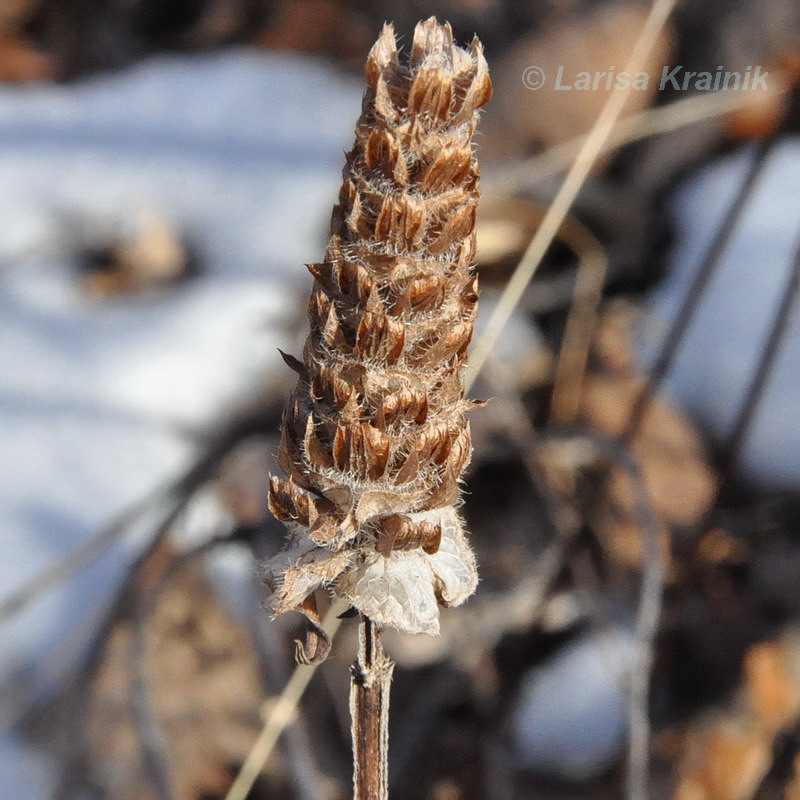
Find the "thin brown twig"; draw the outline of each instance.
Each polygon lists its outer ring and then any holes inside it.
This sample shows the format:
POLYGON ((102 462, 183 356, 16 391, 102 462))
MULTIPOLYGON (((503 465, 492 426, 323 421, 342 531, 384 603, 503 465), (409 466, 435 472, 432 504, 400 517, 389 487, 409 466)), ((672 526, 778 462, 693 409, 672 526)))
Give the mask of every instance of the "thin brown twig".
MULTIPOLYGON (((744 92, 717 92, 710 95, 691 96, 659 107, 638 112, 620 119, 602 148, 600 155, 606 154, 620 147, 643 139, 681 129, 700 122, 719 117, 760 101, 757 97, 744 92)), ((574 137, 543 152, 520 162, 487 171, 484 180, 485 188, 494 193, 513 194, 552 177, 569 168, 580 148, 588 138, 587 134, 574 137)))
POLYGON ((590 230, 573 217, 568 217, 560 233, 561 239, 572 247, 580 260, 574 287, 573 299, 568 316, 561 347, 555 371, 552 399, 551 418, 556 424, 569 424, 575 421, 578 414, 584 374, 600 301, 609 263, 603 246, 590 230))

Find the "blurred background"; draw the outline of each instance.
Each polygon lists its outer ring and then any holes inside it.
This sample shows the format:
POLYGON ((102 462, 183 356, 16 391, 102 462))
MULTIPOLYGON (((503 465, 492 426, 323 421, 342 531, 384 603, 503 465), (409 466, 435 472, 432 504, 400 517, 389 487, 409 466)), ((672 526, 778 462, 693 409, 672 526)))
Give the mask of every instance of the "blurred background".
MULTIPOLYGON (((294 378, 277 351, 301 352, 310 279, 302 264, 320 259, 361 99, 363 59, 386 19, 407 43, 417 19, 449 19, 460 43, 480 35, 496 88, 479 133, 483 196, 478 226, 482 328, 630 55, 649 8, 637 2, 467 0, 1 0, 0 20, 0 797, 18 800, 223 800, 291 673, 301 618, 269 622, 255 564, 281 549, 284 531, 266 512, 267 474, 275 468, 281 406, 294 378)), ((444 612, 441 638, 386 636, 397 665, 392 695, 390 783, 395 800, 560 800, 651 796, 679 800, 799 800, 800 781, 800 321, 795 303, 800 279, 800 7, 795 0, 684 0, 665 24, 608 143, 471 392, 494 401, 471 417, 476 444, 463 508, 480 562, 482 585, 465 607, 444 612)), ((350 796, 348 668, 355 651, 354 623, 347 620, 248 797, 336 800, 350 796)))

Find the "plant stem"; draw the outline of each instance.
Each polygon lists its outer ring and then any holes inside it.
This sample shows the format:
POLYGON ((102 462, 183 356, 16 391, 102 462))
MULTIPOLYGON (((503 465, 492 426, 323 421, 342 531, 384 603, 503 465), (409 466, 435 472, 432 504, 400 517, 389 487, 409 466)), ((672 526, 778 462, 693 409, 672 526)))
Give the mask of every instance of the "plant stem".
POLYGON ((350 708, 352 724, 351 728, 354 764, 354 800, 388 800, 388 731, 390 686, 394 664, 383 652, 381 629, 363 614, 359 622, 359 639, 358 656, 351 668, 350 708))

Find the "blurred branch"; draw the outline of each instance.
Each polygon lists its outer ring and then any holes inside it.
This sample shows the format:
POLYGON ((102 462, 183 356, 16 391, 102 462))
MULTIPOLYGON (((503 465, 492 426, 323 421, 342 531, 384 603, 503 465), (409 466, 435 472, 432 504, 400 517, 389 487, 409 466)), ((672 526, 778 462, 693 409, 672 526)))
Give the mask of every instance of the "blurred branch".
POLYGON ((543 551, 537 555, 529 571, 523 570, 523 577, 503 592, 492 595, 480 594, 471 602, 469 612, 453 634, 458 642, 452 647, 457 665, 468 669, 480 661, 482 654, 494 648, 507 632, 529 629, 541 615, 547 594, 565 563, 565 553, 580 531, 581 517, 550 479, 546 465, 542 463, 540 451, 541 440, 537 434, 519 397, 492 375, 494 371, 490 362, 485 370, 491 389, 504 399, 506 414, 505 419, 506 433, 521 455, 527 476, 542 501, 548 520, 555 534, 543 551))
POLYGON ((747 391, 735 424, 725 443, 721 460, 724 474, 728 475, 738 460, 748 433, 774 367, 775 361, 785 337, 800 288, 800 241, 798 243, 782 294, 760 357, 747 391))
POLYGON ((555 370, 551 412, 552 420, 560 425, 574 422, 579 410, 583 380, 603 287, 609 264, 604 248, 594 234, 574 217, 569 217, 559 232, 560 238, 573 249, 580 260, 574 286, 573 300, 570 308, 557 364, 555 370))
POLYGON ((36 576, 6 597, 0 604, 0 625, 4 624, 13 616, 22 611, 39 597, 55 588, 66 580, 73 574, 99 556, 105 550, 126 533, 130 526, 156 505, 167 502, 174 493, 175 485, 156 489, 134 503, 118 515, 108 525, 57 560, 36 576))
POLYGON ((740 187, 706 252, 684 299, 651 367, 645 384, 634 403, 622 438, 629 442, 638 430, 650 402, 670 368, 685 334, 714 272, 721 262, 731 238, 736 230, 749 200, 760 176, 763 172, 774 143, 774 137, 759 143, 750 166, 740 187))
MULTIPOLYGON (((317 665, 297 665, 283 691, 276 701, 269 700, 261 709, 265 718, 264 726, 227 794, 224 800, 246 800, 251 789, 261 770, 283 731, 292 720, 304 691, 316 671, 317 665)), ((322 626, 332 641, 341 623, 340 615, 349 608, 349 603, 338 598, 331 606, 323 620, 322 626)))
POLYGON ((172 525, 188 503, 192 492, 178 495, 174 504, 154 532, 144 551, 135 558, 129 567, 118 594, 88 650, 82 669, 77 670, 71 683, 64 692, 67 712, 64 716, 70 722, 64 732, 67 754, 58 790, 54 794, 54 798, 67 798, 72 796, 73 783, 83 780, 83 758, 85 725, 75 726, 75 721, 86 714, 88 699, 112 629, 122 619, 131 618, 135 615, 134 600, 140 571, 167 535, 172 525))
POLYGON ((236 420, 212 439, 203 452, 181 477, 163 490, 165 497, 173 497, 174 501, 153 530, 145 547, 131 562, 107 614, 89 646, 81 668, 76 670, 62 694, 65 711, 63 769, 59 787, 54 798, 71 798, 73 787, 81 783, 85 778, 83 726, 76 726, 75 721, 85 715, 91 690, 111 631, 120 620, 132 618, 138 576, 143 566, 153 554, 196 492, 213 474, 222 458, 243 439, 254 433, 272 429, 277 423, 271 411, 274 405, 264 398, 258 408, 236 420))
POLYGON ((626 448, 612 448, 614 461, 629 474, 633 490, 634 512, 644 537, 644 553, 639 605, 636 618, 634 660, 630 680, 630 697, 628 718, 630 729, 628 755, 627 800, 646 800, 649 794, 649 750, 650 744, 649 691, 654 655, 654 647, 660 618, 666 567, 659 541, 659 525, 649 500, 641 471, 630 450, 626 448))
POLYGON ((215 537, 190 550, 173 557, 153 587, 138 587, 142 595, 141 602, 133 604, 134 633, 130 644, 130 659, 133 675, 131 692, 132 710, 142 756, 142 762, 157 800, 172 800, 175 796, 171 781, 164 736, 154 714, 145 667, 146 635, 148 622, 163 591, 173 576, 189 562, 217 546, 231 541, 230 534, 215 537))
MULTIPOLYGON (((317 767, 317 763, 336 763, 334 747, 329 737, 313 737, 313 747, 308 724, 303 715, 296 715, 295 719, 287 726, 284 735, 282 752, 285 756, 298 800, 323 800, 334 796, 334 790, 325 781, 321 772, 317 767)), ((253 601, 249 608, 248 620, 252 638, 261 663, 262 675, 266 690, 269 695, 277 695, 289 679, 289 674, 282 630, 265 617, 264 612, 257 602, 255 586, 264 586, 253 577, 253 601)), ((261 557, 253 551, 253 557, 257 560, 261 557)), ((295 666, 293 658, 291 666, 295 666)))
POLYGON ((649 686, 653 660, 653 651, 661 612, 664 578, 666 569, 659 541, 659 524, 649 499, 638 463, 626 444, 592 430, 576 432, 546 434, 545 439, 569 441, 571 445, 583 445, 628 474, 633 491, 634 513, 644 539, 644 552, 640 593, 635 628, 634 658, 630 676, 628 718, 630 732, 628 750, 627 800, 647 800, 649 793, 649 758, 650 736, 649 709, 649 686))
POLYGON ((799 242, 786 278, 786 282, 761 353, 732 429, 721 446, 720 463, 722 477, 716 488, 715 499, 706 512, 687 532, 686 539, 696 541, 713 527, 719 515, 719 507, 716 502, 732 477, 732 471, 740 455, 749 432, 785 336, 800 290, 800 246, 799 242))
MULTIPOLYGON (((758 98, 745 92, 720 92, 707 95, 698 95, 679 100, 660 107, 625 116, 617 122, 598 155, 604 155, 622 146, 646 138, 680 129, 702 121, 716 118, 758 102, 758 98)), ((494 193, 513 194, 554 176, 567 169, 588 138, 589 134, 575 137, 525 161, 487 171, 482 181, 485 189, 494 193)))
MULTIPOLYGON (((93 560, 118 539, 124 535, 130 526, 161 503, 169 505, 161 521, 154 526, 154 530, 163 531, 178 515, 194 492, 211 477, 220 460, 244 438, 255 432, 274 428, 276 421, 267 398, 262 398, 263 407, 234 421, 211 440, 197 459, 180 477, 166 485, 158 487, 120 513, 105 527, 59 559, 0 602, 0 625, 24 609, 39 597, 55 588, 93 560)), ((134 575, 142 558, 133 561, 129 575, 134 575)), ((148 552, 141 557, 147 558, 148 552)))
MULTIPOLYGON (((470 385, 488 357, 518 301, 561 227, 573 203, 607 141, 628 97, 628 91, 615 91, 610 94, 570 168, 543 220, 507 285, 487 324, 484 335, 473 349, 466 372, 465 384, 470 385)), ((677 0, 654 0, 644 25, 625 68, 631 74, 637 73, 654 46, 677 0)))

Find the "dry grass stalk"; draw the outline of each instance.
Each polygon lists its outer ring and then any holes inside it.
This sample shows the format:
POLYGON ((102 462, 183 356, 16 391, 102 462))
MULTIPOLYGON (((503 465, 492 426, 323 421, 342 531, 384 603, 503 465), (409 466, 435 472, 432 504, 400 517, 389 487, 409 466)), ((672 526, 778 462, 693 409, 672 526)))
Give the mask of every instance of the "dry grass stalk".
POLYGON ((477 280, 471 269, 475 251, 475 216, 478 199, 478 169, 472 142, 480 108, 491 96, 491 83, 480 43, 475 39, 468 50, 455 46, 451 29, 432 18, 416 26, 407 64, 399 60, 393 28, 387 24, 370 52, 365 71, 368 86, 332 222, 332 234, 323 262, 308 266, 315 280, 309 304, 310 333, 301 360, 284 356, 300 377, 285 410, 279 462, 287 477, 271 476, 269 502, 272 513, 290 527, 287 549, 264 566, 264 578, 274 591, 268 603, 276 615, 296 609, 314 626, 305 643, 298 643, 297 660, 312 664, 325 658, 331 644, 320 625, 314 592, 323 587, 352 604, 361 614, 359 658, 353 668, 352 697, 356 798, 386 797, 386 727, 392 663, 382 653, 380 630, 387 626, 411 633, 439 633, 438 607, 461 604, 477 585, 476 565, 455 507, 460 497, 459 479, 471 456, 470 429, 464 413, 477 404, 464 401, 461 376, 477 310, 477 280))

